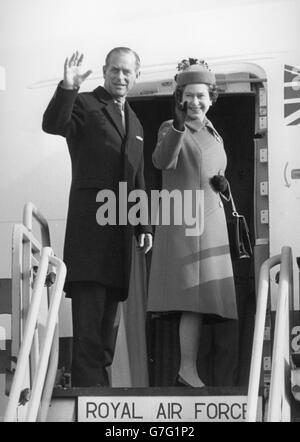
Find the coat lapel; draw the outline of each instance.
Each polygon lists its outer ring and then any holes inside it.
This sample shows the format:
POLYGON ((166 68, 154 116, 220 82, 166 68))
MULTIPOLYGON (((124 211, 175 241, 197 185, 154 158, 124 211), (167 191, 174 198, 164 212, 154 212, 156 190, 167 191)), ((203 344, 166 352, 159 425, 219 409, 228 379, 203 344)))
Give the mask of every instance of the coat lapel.
POLYGON ((125 105, 125 110, 126 130, 126 142, 128 145, 128 141, 134 136, 135 132, 135 119, 136 117, 130 106, 126 100, 125 105))
POLYGON ((220 136, 214 127, 210 120, 209 120, 205 117, 202 123, 200 120, 189 120, 185 123, 188 128, 193 132, 197 132, 201 130, 206 126, 209 131, 215 138, 218 142, 221 142, 222 140, 220 136))
POLYGON ((136 163, 136 158, 140 158, 137 153, 135 140, 137 133, 136 115, 135 114, 126 100, 125 103, 125 111, 126 131, 125 135, 122 123, 122 118, 111 96, 103 87, 100 86, 93 91, 99 101, 104 104, 103 111, 114 126, 122 139, 121 150, 123 161, 123 180, 128 181, 131 173, 132 165, 136 163))
POLYGON ((136 155, 136 136, 137 136, 139 132, 137 132, 138 128, 136 123, 137 119, 136 115, 131 108, 128 102, 126 100, 125 104, 125 108, 126 128, 126 136, 124 141, 125 143, 125 155, 128 157, 129 161, 136 155))
POLYGON ((118 131, 122 139, 123 139, 125 135, 122 123, 122 118, 118 110, 116 105, 113 100, 109 100, 111 101, 109 102, 104 110, 106 113, 108 117, 112 122, 118 131))
POLYGON ((122 118, 118 110, 116 105, 113 100, 112 96, 102 87, 100 86, 94 90, 94 92, 97 97, 99 101, 105 104, 103 111, 114 126, 117 130, 121 138, 123 139, 125 135, 124 130, 122 124, 122 118))

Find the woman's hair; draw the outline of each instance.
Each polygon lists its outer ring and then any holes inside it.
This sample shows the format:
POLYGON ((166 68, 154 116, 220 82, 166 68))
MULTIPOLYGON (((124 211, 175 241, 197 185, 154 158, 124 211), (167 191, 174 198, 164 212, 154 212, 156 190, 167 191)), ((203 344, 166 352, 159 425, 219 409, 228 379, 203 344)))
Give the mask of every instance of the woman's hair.
MULTIPOLYGON (((217 85, 208 85, 207 83, 206 87, 207 86, 210 98, 213 104, 217 101, 218 95, 218 90, 217 85)), ((185 90, 186 85, 182 86, 176 86, 175 92, 175 96, 183 96, 184 88, 185 90)))

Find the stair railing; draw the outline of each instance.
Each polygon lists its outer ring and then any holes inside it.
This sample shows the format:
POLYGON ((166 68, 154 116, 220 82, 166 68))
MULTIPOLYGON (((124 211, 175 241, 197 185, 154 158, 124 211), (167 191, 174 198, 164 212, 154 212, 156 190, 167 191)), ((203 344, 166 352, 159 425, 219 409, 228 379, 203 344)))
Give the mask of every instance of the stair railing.
MULTIPOLYGON (((257 412, 262 359, 266 315, 269 292, 270 271, 275 266, 280 264, 280 279, 281 283, 279 286, 278 300, 276 316, 276 322, 281 315, 279 333, 283 333, 282 322, 286 321, 286 315, 289 314, 289 308, 286 312, 280 305, 286 303, 287 294, 292 292, 293 283, 290 275, 292 275, 292 253, 290 247, 284 246, 279 254, 266 260, 261 266, 258 289, 257 302, 251 362, 249 379, 247 409, 247 421, 252 422, 256 421, 257 412), (287 279, 287 273, 289 276, 287 279)), ((277 333, 276 339, 274 336, 273 352, 277 352, 276 348, 279 342, 283 337, 277 333)), ((282 355, 281 348, 278 354, 282 355)), ((273 359, 272 369, 273 371, 274 361, 273 359)))
POLYGON ((293 307, 293 277, 292 254, 290 247, 284 247, 282 250, 282 255, 276 315, 274 336, 272 362, 267 421, 272 422, 284 421, 289 422, 291 418, 290 399, 291 387, 290 340, 291 336, 290 319, 290 312, 293 307))
MULTIPOLYGON (((36 284, 37 278, 35 271, 39 272, 43 247, 50 249, 50 240, 49 227, 47 221, 38 209, 31 203, 27 203, 24 208, 23 215, 23 224, 14 225, 13 231, 12 256, 12 347, 11 349, 12 361, 20 360, 19 352, 24 338, 24 334, 30 306, 33 298, 33 288, 36 284), (41 228, 41 242, 33 235, 32 230, 33 219, 35 219, 41 228)), ((42 421, 46 420, 56 376, 58 363, 59 345, 58 316, 56 316, 54 332, 42 394, 37 420, 42 421)), ((47 295, 48 313, 50 312, 51 306, 50 293, 52 294, 51 298, 54 299, 57 290, 62 291, 61 285, 56 282, 54 287, 50 287, 54 278, 58 278, 54 271, 59 269, 60 274, 60 278, 65 278, 65 271, 64 264, 54 256, 53 251, 48 261, 46 280, 42 283, 47 286, 47 295)), ((26 365, 28 379, 22 381, 28 383, 28 388, 32 385, 39 366, 40 352, 40 348, 44 348, 44 343, 39 343, 39 334, 38 327, 35 326, 29 358, 26 365)), ((23 417, 26 413, 29 405, 27 400, 22 404, 25 406, 18 408, 19 415, 23 417)), ((51 322, 48 316, 48 320, 47 327, 51 322)), ((30 392, 30 388, 22 391, 21 396, 25 390, 30 392)))
MULTIPOLYGON (((59 356, 59 332, 58 321, 57 319, 51 350, 48 369, 45 381, 38 418, 38 420, 43 422, 47 420, 47 415, 50 404, 57 371, 59 356)), ((23 214, 23 223, 31 233, 33 230, 33 218, 37 222, 41 230, 41 242, 43 247, 47 246, 51 247, 49 226, 47 220, 32 202, 28 202, 24 207, 23 214)), ((49 295, 49 287, 48 290, 48 306, 50 302, 49 295)), ((52 272, 50 268, 48 272, 52 272)))
POLYGON ((23 212, 23 223, 31 233, 33 230, 33 219, 35 219, 40 226, 41 230, 41 235, 42 239, 41 243, 43 247, 51 246, 50 241, 50 235, 49 226, 47 221, 43 215, 36 207, 31 201, 25 204, 23 212))
POLYGON ((12 384, 7 408, 4 419, 5 422, 10 422, 15 420, 18 404, 28 361, 32 345, 34 341, 34 334, 36 329, 43 292, 49 266, 50 265, 56 268, 56 277, 54 285, 52 289, 52 293, 45 331, 45 336, 41 346, 41 351, 33 380, 33 384, 26 415, 26 421, 35 421, 37 417, 47 371, 52 342, 55 330, 66 272, 66 268, 64 263, 53 255, 53 250, 49 247, 42 248, 42 254, 34 287, 26 321, 24 330, 24 334, 19 353, 15 372, 12 384))

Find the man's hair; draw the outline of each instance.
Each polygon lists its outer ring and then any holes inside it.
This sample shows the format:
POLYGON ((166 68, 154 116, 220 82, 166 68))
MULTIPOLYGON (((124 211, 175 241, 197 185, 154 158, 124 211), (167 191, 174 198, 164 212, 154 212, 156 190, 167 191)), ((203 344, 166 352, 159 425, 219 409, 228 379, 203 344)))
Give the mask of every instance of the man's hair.
POLYGON ((136 62, 136 70, 137 72, 140 68, 140 63, 141 65, 140 58, 136 52, 131 49, 127 47, 115 47, 117 48, 113 48, 107 55, 105 61, 105 66, 108 66, 111 56, 115 53, 121 54, 122 53, 129 54, 133 54, 135 58, 136 62))

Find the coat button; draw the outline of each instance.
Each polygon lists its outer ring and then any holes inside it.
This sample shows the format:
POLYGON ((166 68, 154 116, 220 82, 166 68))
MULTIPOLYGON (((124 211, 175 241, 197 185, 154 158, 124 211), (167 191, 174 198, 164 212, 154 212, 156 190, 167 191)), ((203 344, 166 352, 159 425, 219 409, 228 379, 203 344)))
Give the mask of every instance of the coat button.
POLYGON ((219 205, 222 209, 223 208, 223 204, 222 201, 219 201, 219 205))

